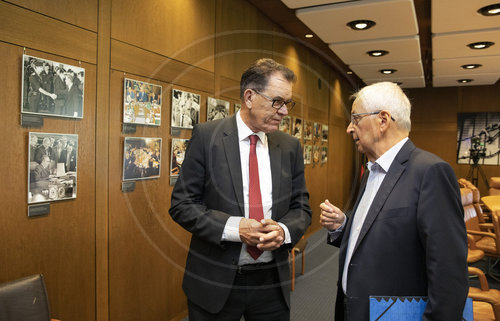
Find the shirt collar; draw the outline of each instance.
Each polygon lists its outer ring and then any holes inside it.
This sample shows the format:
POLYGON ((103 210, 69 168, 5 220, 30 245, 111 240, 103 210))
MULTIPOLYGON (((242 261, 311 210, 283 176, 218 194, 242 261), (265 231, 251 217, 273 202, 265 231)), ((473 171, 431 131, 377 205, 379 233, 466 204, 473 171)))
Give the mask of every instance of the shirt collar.
POLYGON ((399 152, 400 150, 409 138, 407 137, 406 137, 400 141, 393 146, 376 160, 375 162, 371 162, 371 161, 367 163, 367 166, 370 171, 372 171, 372 167, 375 163, 380 165, 373 169, 379 168, 378 169, 382 169, 386 173, 389 169, 396 156, 399 152))
POLYGON ((264 132, 260 131, 256 133, 253 132, 244 122, 241 117, 240 112, 239 110, 236 115, 238 133, 238 137, 239 141, 241 141, 247 139, 250 135, 254 134, 258 136, 260 140, 260 141, 264 143, 266 139, 266 136, 264 132))

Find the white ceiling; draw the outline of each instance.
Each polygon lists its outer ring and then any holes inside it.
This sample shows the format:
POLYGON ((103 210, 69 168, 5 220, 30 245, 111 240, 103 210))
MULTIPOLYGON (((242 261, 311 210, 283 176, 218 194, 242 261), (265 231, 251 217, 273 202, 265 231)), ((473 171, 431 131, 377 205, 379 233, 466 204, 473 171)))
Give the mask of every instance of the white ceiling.
MULTIPOLYGON (((419 38, 418 18, 412 0, 367 0, 349 1, 307 0, 280 0, 288 7, 295 10, 296 16, 324 42, 359 77, 367 84, 383 80, 399 82, 403 88, 426 87, 425 79, 431 79, 430 75, 424 75, 419 38), (373 20, 377 25, 367 30, 352 30, 346 24, 354 20, 373 20), (387 50, 389 54, 378 57, 370 57, 366 52, 372 50, 387 50), (398 70, 394 74, 388 75, 381 74, 378 70, 386 68, 398 70)), ((500 76, 500 15, 485 17, 476 12, 479 8, 500 2, 500 0, 432 0, 431 5, 432 57, 432 85, 437 87, 448 86, 488 85, 496 83, 500 76), (491 41, 496 43, 488 49, 478 50, 470 49, 467 44, 480 41, 491 41), (480 68, 465 71, 461 66, 466 64, 482 64, 480 68), (474 80, 469 83, 460 83, 456 80, 465 78, 474 80)))

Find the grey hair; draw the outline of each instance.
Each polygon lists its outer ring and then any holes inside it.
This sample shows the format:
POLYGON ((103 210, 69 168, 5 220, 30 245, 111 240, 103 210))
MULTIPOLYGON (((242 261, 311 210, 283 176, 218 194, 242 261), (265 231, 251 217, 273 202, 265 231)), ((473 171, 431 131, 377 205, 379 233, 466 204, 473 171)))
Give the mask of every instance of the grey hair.
POLYGON ((388 111, 395 120, 398 127, 407 131, 410 132, 411 128, 411 103, 405 94, 399 86, 392 82, 378 82, 363 88, 359 91, 350 97, 353 98, 358 102, 362 104, 368 113, 369 112, 384 110, 388 111))

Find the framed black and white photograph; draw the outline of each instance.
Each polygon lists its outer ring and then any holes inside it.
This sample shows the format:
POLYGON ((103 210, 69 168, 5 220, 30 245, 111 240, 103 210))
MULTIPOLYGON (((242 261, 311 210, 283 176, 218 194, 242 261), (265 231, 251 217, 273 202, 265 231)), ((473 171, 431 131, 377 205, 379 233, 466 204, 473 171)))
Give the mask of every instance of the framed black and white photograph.
POLYGON ((281 121, 279 126, 279 130, 288 134, 290 134, 291 126, 291 124, 292 120, 290 116, 284 116, 281 121))
POLYGON ((321 138, 322 142, 328 142, 328 125, 324 125, 324 123, 321 127, 321 138))
POLYGON ((125 78, 124 81, 123 120, 124 123, 145 125, 161 126, 161 110, 162 90, 162 86, 136 80, 125 78))
POLYGON ((194 125, 198 124, 200 121, 200 107, 201 99, 200 95, 176 89, 172 89, 172 108, 171 125, 172 127, 192 129, 194 125))
POLYGON ((317 122, 314 122, 313 129, 313 138, 316 142, 317 141, 320 139, 321 135, 321 124, 317 122))
POLYGON ((313 122, 311 121, 305 121, 304 124, 304 131, 303 129, 304 135, 304 140, 312 140, 313 136, 313 122))
POLYGON ((241 104, 237 103, 235 103, 235 107, 234 111, 235 115, 241 108, 241 104))
POLYGON ((123 169, 123 181, 138 180, 160 178, 162 138, 138 137, 125 137, 124 146, 123 169))
POLYGON ((321 148, 321 158, 320 162, 323 164, 327 162, 328 148, 329 147, 323 146, 321 148))
POLYGON ((294 118, 292 130, 292 135, 300 140, 302 138, 303 130, 303 125, 302 120, 303 119, 295 117, 297 118, 294 118))
POLYGON ((207 121, 210 121, 225 118, 229 116, 229 109, 230 103, 227 101, 210 97, 208 97, 207 102, 207 121))
POLYGON ((494 165, 500 165, 500 113, 458 113, 457 136, 457 164, 494 165))
POLYGON ((172 138, 171 159, 170 176, 175 177, 179 176, 180 169, 181 169, 183 161, 185 157, 185 153, 188 145, 189 140, 187 139, 180 139, 174 138, 173 140, 172 138))
POLYGON ((84 68, 35 57, 27 55, 23 55, 22 74, 22 84, 21 113, 73 118, 83 118, 85 72, 84 68))
POLYGON ((78 135, 72 134, 29 132, 29 139, 28 162, 28 203, 30 204, 43 202, 56 201, 76 198, 77 192, 77 173, 78 151, 78 135))
POLYGON ((312 145, 305 145, 304 148, 304 165, 311 164, 312 156, 312 145))

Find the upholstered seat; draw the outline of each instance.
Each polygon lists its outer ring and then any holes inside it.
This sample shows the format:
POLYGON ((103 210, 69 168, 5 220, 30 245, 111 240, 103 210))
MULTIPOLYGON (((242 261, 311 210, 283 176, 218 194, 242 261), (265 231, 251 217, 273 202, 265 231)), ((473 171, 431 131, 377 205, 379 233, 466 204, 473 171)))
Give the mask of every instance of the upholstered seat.
POLYGON ((500 177, 491 177, 489 180, 489 195, 500 195, 500 177))
POLYGON ((469 267, 469 275, 475 275, 479 278, 480 284, 480 288, 470 287, 468 296, 473 299, 473 305, 474 321, 490 321, 500 320, 500 291, 495 289, 489 289, 486 277, 483 271, 477 268, 469 267))

